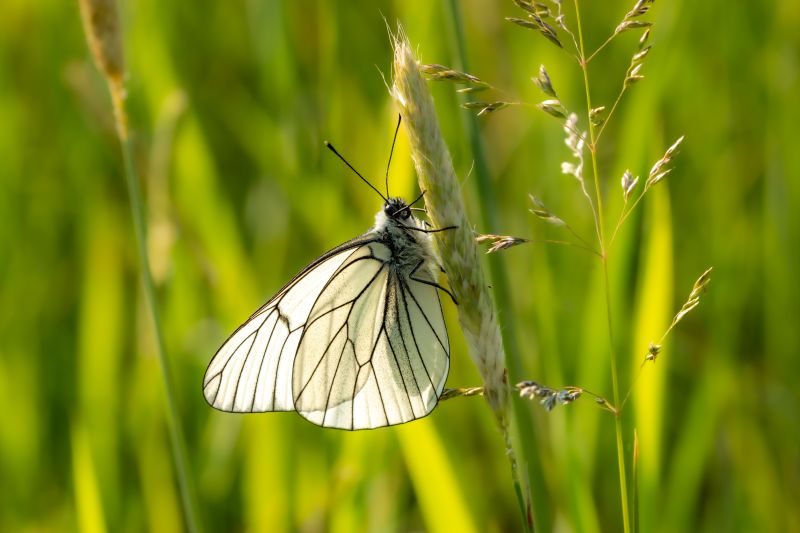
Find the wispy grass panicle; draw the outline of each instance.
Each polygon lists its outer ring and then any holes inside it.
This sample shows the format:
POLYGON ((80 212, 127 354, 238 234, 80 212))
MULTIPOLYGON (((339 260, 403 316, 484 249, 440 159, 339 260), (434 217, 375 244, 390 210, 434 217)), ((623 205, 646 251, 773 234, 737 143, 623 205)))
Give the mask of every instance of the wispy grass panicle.
MULTIPOLYGON (((679 138, 653 166, 636 194, 639 178, 626 169, 620 181, 624 201, 613 232, 608 236, 605 222, 609 215, 604 200, 605 181, 598 156, 598 142, 628 89, 644 79, 643 66, 652 49, 649 43, 652 23, 642 18, 649 10, 654 0, 637 0, 603 43, 592 51, 587 50, 583 31, 579 0, 573 0, 574 18, 568 19, 562 10, 563 2, 555 0, 552 5, 556 12, 553 26, 544 20, 553 17, 552 10, 532 0, 514 0, 514 4, 524 12, 526 19, 510 17, 506 20, 524 28, 536 30, 563 49, 559 32, 570 36, 575 52, 566 51, 576 62, 582 72, 585 110, 580 116, 570 110, 570 105, 558 97, 549 75, 543 65, 532 80, 548 98, 536 105, 540 110, 562 121, 566 135, 565 142, 573 158, 561 164, 562 173, 574 176, 591 210, 595 226, 598 250, 594 252, 601 261, 608 333, 609 357, 613 395, 613 403, 597 395, 596 401, 614 414, 623 529, 627 533, 633 529, 629 509, 628 476, 624 451, 625 438, 620 414, 625 401, 621 399, 612 299, 612 288, 609 278, 609 252, 620 227, 637 206, 647 191, 670 174, 672 159, 684 137, 679 138), (632 55, 619 91, 608 112, 606 105, 599 105, 593 101, 588 64, 620 33, 639 29, 644 30, 632 55), (577 125, 585 120, 585 132, 577 125), (576 26, 574 30, 569 27, 573 20, 576 26)), ((561 403, 568 403, 576 397, 577 389, 553 389, 534 382, 523 382, 517 385, 523 397, 536 398, 549 410, 561 403)), ((561 218, 555 215, 535 196, 530 196, 534 206, 529 211, 544 221, 570 230, 586 250, 594 251, 594 246, 589 244, 561 218)), ((676 316, 667 332, 698 304, 699 291, 705 286, 701 278, 689 299, 676 316)), ((660 352, 660 343, 651 343, 647 357, 652 361, 660 352)), ((494 240, 498 248, 512 241, 494 240)))
MULTIPOLYGON (((419 72, 428 80, 449 82, 466 86, 458 89, 458 93, 471 94, 481 92, 493 89, 493 87, 476 76, 439 64, 423 64, 421 62, 418 66, 419 72)), ((476 100, 462 103, 461 106, 466 109, 477 111, 477 116, 482 116, 505 108, 514 105, 519 105, 519 102, 498 100, 490 101, 476 100)))

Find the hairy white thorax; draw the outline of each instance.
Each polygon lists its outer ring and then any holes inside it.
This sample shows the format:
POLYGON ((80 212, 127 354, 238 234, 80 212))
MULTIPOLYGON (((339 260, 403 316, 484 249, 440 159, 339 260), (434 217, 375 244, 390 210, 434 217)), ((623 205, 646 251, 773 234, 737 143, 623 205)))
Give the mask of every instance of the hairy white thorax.
POLYGON ((407 274, 416 267, 422 260, 423 266, 430 274, 433 280, 437 278, 436 273, 439 263, 430 235, 420 230, 426 230, 424 223, 413 215, 404 220, 398 217, 389 217, 381 210, 375 215, 375 224, 371 231, 375 233, 383 243, 387 245, 392 252, 391 265, 400 273, 407 274))

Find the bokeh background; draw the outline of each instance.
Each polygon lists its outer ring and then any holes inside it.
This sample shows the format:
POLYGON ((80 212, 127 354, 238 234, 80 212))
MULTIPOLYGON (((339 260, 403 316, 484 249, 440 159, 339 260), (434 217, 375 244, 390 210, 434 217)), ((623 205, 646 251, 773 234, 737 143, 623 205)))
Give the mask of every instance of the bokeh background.
MULTIPOLYGON (((456 20, 451 2, 299 1, 164 2, 141 0, 122 4, 131 128, 147 203, 152 263, 200 523, 207 531, 510 531, 521 527, 506 459, 490 411, 480 397, 446 401, 427 419, 395 428, 353 433, 319 429, 291 413, 240 416, 217 412, 205 405, 200 386, 205 366, 225 336, 310 259, 369 227, 380 200, 322 146, 332 140, 359 170, 381 182, 396 117, 383 77, 390 79, 391 50, 386 27, 401 21, 424 62, 459 66, 456 30, 463 31, 470 71, 501 90, 494 97, 534 104, 542 98, 530 80, 544 62, 566 106, 584 109, 581 72, 566 54, 538 35, 503 20, 521 14, 511 1, 463 0, 456 20)), ((679 135, 687 135, 673 173, 647 195, 610 252, 612 299, 623 390, 628 389, 650 341, 658 338, 704 268, 715 266, 710 290, 664 344, 663 355, 643 372, 625 407, 626 457, 632 462, 634 428, 638 437, 635 514, 641 531, 800 531, 800 392, 799 220, 800 8, 795 2, 658 1, 647 18, 655 23, 644 79, 626 97, 600 143, 600 165, 610 220, 621 207, 619 179, 626 167, 642 176, 679 135)), ((106 88, 87 51, 76 1, 4 1, 0 31, 0 531, 178 531, 186 527, 166 425, 164 389, 140 282, 123 167, 106 88)), ((530 378, 554 386, 576 384, 610 397, 609 348, 599 262, 576 248, 529 244, 498 254, 492 272, 511 289, 499 308, 515 381, 530 378)), ((592 237, 592 221, 575 179, 560 174, 560 161, 570 160, 559 122, 530 106, 513 107, 478 119, 492 195, 479 194, 468 134, 471 115, 460 108, 453 84, 432 84, 440 118, 476 230, 544 240, 569 236, 531 216, 527 194, 534 193, 585 236, 592 237)), ((535 401, 518 404, 539 531, 620 531, 621 525, 612 415, 585 399, 547 414, 535 401)), ((639 36, 625 33, 591 63, 591 82, 595 105, 612 103, 639 36)), ((588 48, 601 43, 634 2, 580 2, 588 48)), ((454 307, 444 303, 454 349, 449 387, 480 384, 458 328, 454 307)), ((391 193, 410 197, 417 191, 406 138, 401 130, 390 176, 391 193)))

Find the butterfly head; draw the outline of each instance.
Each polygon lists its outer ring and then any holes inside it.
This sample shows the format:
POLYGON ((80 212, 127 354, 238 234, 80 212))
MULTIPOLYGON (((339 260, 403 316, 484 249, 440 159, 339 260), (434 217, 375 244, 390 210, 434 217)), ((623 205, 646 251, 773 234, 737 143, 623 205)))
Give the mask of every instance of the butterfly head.
POLYGON ((411 218, 411 207, 401 198, 395 197, 393 198, 389 198, 384 204, 383 209, 383 213, 389 218, 399 222, 404 223, 411 218))

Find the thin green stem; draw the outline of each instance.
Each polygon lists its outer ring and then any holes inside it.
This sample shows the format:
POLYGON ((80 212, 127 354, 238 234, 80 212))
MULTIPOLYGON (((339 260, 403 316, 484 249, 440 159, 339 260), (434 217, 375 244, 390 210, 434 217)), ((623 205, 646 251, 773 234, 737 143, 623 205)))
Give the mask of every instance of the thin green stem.
MULTIPOLYGON (((565 225, 566 229, 576 237, 581 243, 583 248, 591 252, 600 257, 602 257, 600 253, 596 250, 583 238, 568 224, 566 222, 565 225)), ((572 244, 578 246, 574 243, 570 243, 572 244)))
MULTIPOLYGON (((558 240, 547 239, 543 240, 531 240, 527 242, 534 244, 542 243, 543 244, 556 244, 570 246, 578 248, 594 255, 598 257, 601 257, 600 253, 596 250, 587 244, 583 244, 570 241, 558 240)), ((579 239, 582 241, 584 239, 579 239)))
MULTIPOLYGON (((585 59, 583 34, 582 30, 579 1, 574 0, 576 15, 578 36, 587 110, 587 119, 590 139, 589 148, 591 156, 597 206, 598 220, 600 231, 600 246, 603 272, 610 354, 613 396, 615 406, 619 406, 620 397, 619 386, 619 377, 615 346, 612 312, 611 295, 611 289, 609 279, 608 258, 606 246, 603 201, 602 193, 600 185, 596 147, 597 138, 594 126, 589 118, 592 108, 588 69, 588 65, 585 59)), ((615 429, 623 524, 625 533, 630 533, 631 529, 628 500, 627 479, 621 413, 618 407, 615 416, 615 429)))
POLYGON ((611 246, 615 240, 618 233, 622 225, 632 213, 640 202, 644 196, 648 189, 646 187, 637 197, 628 209, 624 208, 618 220, 609 242, 609 246, 611 246))
POLYGON ((605 130, 606 125, 607 125, 617 108, 620 102, 622 97, 626 91, 627 87, 623 82, 623 86, 613 104, 611 109, 605 119, 597 135, 596 140, 600 141, 599 140, 605 130))
MULTIPOLYGON (((173 382, 167 358, 159 312, 157 304, 146 241, 146 229, 139 178, 133 160, 131 143, 125 127, 118 126, 134 228, 140 268, 147 307, 152 321, 156 343, 157 353, 162 375, 167 403, 167 423, 186 522, 187 529, 191 532, 199 532, 198 509, 189 470, 184 436, 177 414, 173 382)), ((125 113, 121 99, 115 99, 115 111, 119 121, 124 121, 125 113)))
POLYGON ((603 44, 602 44, 586 59, 585 63, 587 64, 591 62, 595 56, 597 56, 618 34, 615 32, 606 39, 603 44))
POLYGON ((603 264, 604 284, 606 296, 607 315, 610 347, 611 353, 611 361, 612 383, 614 403, 616 407, 615 418, 615 432, 619 475, 620 481, 620 492, 624 529, 625 533, 630 533, 631 529, 628 502, 627 479, 621 414, 620 397, 620 390, 617 364, 614 346, 613 324, 611 313, 610 285, 609 281, 607 261, 604 259, 603 264))

